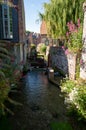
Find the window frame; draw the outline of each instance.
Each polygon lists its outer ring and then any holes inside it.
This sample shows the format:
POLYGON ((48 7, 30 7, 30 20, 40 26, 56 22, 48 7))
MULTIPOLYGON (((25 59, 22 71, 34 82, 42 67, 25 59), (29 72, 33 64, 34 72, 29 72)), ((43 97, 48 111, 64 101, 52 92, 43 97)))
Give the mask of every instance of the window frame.
POLYGON ((12 7, 7 6, 9 5, 3 4, 2 7, 2 12, 3 26, 3 35, 4 39, 13 39, 13 33, 12 20, 12 11, 11 13, 9 12, 13 10, 9 9, 12 7), (8 30, 6 30, 6 27, 7 26, 8 30), (6 11, 7 9, 7 13, 6 15, 6 11), (7 25, 6 24, 6 20, 7 21, 7 25), (6 17, 5 18, 5 16, 6 16, 6 17))

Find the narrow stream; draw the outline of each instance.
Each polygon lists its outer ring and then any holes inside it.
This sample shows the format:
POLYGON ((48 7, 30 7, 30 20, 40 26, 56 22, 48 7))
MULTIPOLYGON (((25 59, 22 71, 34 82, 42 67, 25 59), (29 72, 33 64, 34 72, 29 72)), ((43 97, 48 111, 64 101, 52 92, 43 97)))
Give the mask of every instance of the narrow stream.
POLYGON ((53 85, 48 81, 47 77, 44 73, 43 71, 30 71, 32 72, 28 72, 28 73, 23 79, 20 91, 16 94, 15 95, 16 100, 22 103, 23 104, 20 108, 20 106, 16 107, 15 112, 14 110, 15 115, 10 117, 10 121, 13 127, 13 129, 11 130, 50 130, 50 124, 53 122, 67 122, 68 120, 66 113, 66 106, 65 106, 63 98, 59 88, 53 85))

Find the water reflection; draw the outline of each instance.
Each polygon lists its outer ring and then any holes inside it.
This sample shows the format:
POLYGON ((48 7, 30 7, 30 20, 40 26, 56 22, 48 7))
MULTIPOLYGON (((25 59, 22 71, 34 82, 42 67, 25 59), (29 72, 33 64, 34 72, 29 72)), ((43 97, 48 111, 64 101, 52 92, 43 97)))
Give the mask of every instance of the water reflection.
POLYGON ((18 99, 23 102, 23 107, 17 110, 15 115, 11 120, 11 124, 12 122, 14 130, 50 130, 50 123, 53 121, 67 121, 66 111, 64 101, 59 88, 55 86, 48 82, 47 76, 45 75, 43 71, 31 71, 24 77, 22 85, 22 91, 21 95, 17 97, 17 101, 18 99))

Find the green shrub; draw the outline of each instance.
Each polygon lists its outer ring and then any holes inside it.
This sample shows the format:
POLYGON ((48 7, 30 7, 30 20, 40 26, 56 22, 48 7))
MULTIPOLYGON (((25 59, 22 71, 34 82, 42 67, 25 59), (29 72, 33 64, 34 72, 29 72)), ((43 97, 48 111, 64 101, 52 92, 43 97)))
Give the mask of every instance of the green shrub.
POLYGON ((82 44, 82 25, 80 25, 80 19, 78 19, 78 21, 77 21, 77 25, 71 21, 71 22, 68 22, 67 26, 68 26, 67 38, 68 38, 67 46, 68 46, 68 49, 73 52, 76 53, 80 50, 82 49, 82 46, 83 44, 82 44), (78 26, 77 26, 78 25, 78 26))
POLYGON ((66 99, 65 97, 66 102, 70 104, 70 108, 68 109, 75 109, 79 116, 79 120, 81 118, 82 120, 82 118, 86 119, 86 80, 85 82, 80 80, 80 79, 76 81, 68 80, 69 79, 65 80, 66 81, 62 82, 62 87, 61 88, 63 92, 66 92, 66 99))
POLYGON ((1 40, 0 42, 0 79, 1 79, 5 78, 5 74, 3 70, 6 69, 8 69, 8 64, 6 63, 6 59, 7 61, 10 60, 9 52, 6 48, 6 47, 5 43, 1 43, 1 40))
POLYGON ((14 87, 12 86, 16 87, 19 79, 20 77, 20 66, 16 64, 11 64, 11 62, 8 64, 10 64, 8 69, 4 69, 3 71, 5 74, 5 78, 9 79, 10 88, 11 86, 14 87))
POLYGON ((75 93, 75 95, 74 98, 75 96, 74 102, 73 102, 76 107, 77 110, 79 115, 85 118, 86 120, 86 84, 81 84, 83 85, 78 85, 77 88, 77 93, 75 93))
POLYGON ((46 52, 46 48, 47 48, 45 44, 44 43, 40 43, 37 47, 37 51, 41 53, 39 54, 45 54, 46 52))
POLYGON ((8 98, 8 94, 10 90, 9 82, 5 80, 1 80, 0 83, 0 115, 5 114, 4 109, 5 111, 5 107, 4 103, 7 98, 8 98))
MULTIPOLYGON (((8 80, 1 80, 0 83, 0 118, 1 116, 6 114, 6 112, 8 112, 13 115, 15 113, 12 112, 10 108, 8 108, 5 101, 7 101, 12 104, 21 106, 22 104, 13 100, 10 98, 9 97, 9 92, 11 92, 11 88, 8 80)), ((13 92, 13 91, 12 90, 12 92, 13 92)))
POLYGON ((6 45, 5 43, 0 41, 0 116, 5 114, 6 111, 10 112, 12 114, 14 113, 8 108, 7 107, 5 103, 5 101, 10 101, 8 102, 15 104, 19 104, 17 103, 8 97, 9 93, 10 91, 11 93, 11 89, 14 88, 18 81, 20 74, 20 65, 15 65, 15 63, 12 63, 11 59, 11 55, 7 49, 6 50, 6 45))
POLYGON ((46 45, 44 43, 41 47, 41 51, 42 53, 46 53, 46 45))
POLYGON ((66 80, 62 81, 61 85, 61 89, 62 91, 67 93, 68 94, 72 91, 76 84, 74 81, 68 79, 64 79, 66 80))

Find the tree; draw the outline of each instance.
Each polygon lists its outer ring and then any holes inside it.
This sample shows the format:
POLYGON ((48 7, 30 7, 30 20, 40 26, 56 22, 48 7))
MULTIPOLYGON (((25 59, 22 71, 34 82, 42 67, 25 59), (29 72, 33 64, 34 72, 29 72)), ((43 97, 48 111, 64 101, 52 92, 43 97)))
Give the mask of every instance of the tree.
POLYGON ((48 3, 44 3, 44 13, 39 15, 41 16, 41 18, 46 21, 48 33, 49 36, 50 34, 53 38, 62 37, 66 34, 67 28, 67 22, 74 21, 72 22, 76 23, 78 18, 80 18, 82 20, 83 15, 82 6, 84 0, 64 0, 66 1, 62 0, 50 0, 50 2, 48 3))

